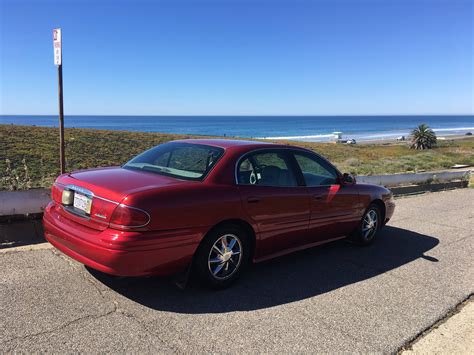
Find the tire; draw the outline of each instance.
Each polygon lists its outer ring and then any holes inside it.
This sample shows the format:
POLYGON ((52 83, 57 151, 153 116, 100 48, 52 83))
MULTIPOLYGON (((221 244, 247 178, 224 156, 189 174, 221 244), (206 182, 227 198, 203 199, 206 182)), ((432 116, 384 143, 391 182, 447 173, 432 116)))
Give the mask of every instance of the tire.
POLYGON ((382 215, 379 207, 375 204, 370 204, 366 210, 357 229, 353 233, 350 239, 355 243, 363 246, 371 244, 375 239, 378 232, 382 226, 382 215))
POLYGON ((234 225, 225 225, 212 230, 203 240, 196 253, 194 261, 194 266, 196 273, 199 278, 205 285, 215 289, 222 289, 228 287, 239 278, 249 262, 250 252, 249 236, 242 229, 234 225))

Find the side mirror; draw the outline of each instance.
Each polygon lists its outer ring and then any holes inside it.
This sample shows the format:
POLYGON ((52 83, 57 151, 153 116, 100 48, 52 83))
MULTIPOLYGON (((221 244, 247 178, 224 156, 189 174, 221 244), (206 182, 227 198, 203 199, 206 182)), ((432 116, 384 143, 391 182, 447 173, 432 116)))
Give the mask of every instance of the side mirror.
POLYGON ((341 183, 345 185, 352 185, 356 183, 356 180, 354 176, 350 174, 346 173, 344 173, 341 178, 341 183))

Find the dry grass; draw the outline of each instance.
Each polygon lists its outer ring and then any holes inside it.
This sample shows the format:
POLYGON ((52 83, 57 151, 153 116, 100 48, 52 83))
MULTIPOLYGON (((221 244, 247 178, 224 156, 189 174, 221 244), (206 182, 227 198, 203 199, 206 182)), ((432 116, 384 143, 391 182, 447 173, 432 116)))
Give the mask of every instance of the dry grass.
MULTIPOLYGON (((404 144, 379 145, 375 144, 348 145, 327 143, 285 142, 289 144, 309 148, 326 157, 338 166, 341 171, 362 175, 371 174, 383 174, 448 168, 455 164, 465 164, 474 165, 474 139, 468 138, 462 140, 440 141, 437 148, 427 151, 417 151, 409 149, 408 143, 404 144)), ((0 125, 0 189, 25 189, 33 187, 49 187, 59 173, 58 156, 58 131, 54 128, 10 125, 0 125)), ((197 136, 121 131, 113 131, 69 128, 65 130, 66 148, 66 165, 68 171, 102 166, 121 165, 135 155, 155 145, 174 139, 190 138, 197 136)))

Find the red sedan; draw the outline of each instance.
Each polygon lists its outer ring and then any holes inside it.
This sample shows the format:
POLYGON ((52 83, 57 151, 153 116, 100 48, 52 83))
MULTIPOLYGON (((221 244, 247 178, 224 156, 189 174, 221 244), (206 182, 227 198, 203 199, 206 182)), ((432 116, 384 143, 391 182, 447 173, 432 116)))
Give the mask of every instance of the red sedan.
POLYGON ((137 156, 123 166, 79 171, 59 176, 52 188, 52 200, 45 210, 43 222, 47 240, 64 253, 84 264, 106 273, 125 276, 168 275, 180 273, 192 267, 201 280, 214 287, 224 287, 233 282, 250 262, 257 262, 295 251, 347 237, 359 244, 365 245, 373 241, 377 232, 391 217, 395 207, 391 192, 380 186, 357 184, 352 176, 341 173, 325 159, 309 150, 290 146, 248 141, 206 139, 174 141, 157 146, 137 156))

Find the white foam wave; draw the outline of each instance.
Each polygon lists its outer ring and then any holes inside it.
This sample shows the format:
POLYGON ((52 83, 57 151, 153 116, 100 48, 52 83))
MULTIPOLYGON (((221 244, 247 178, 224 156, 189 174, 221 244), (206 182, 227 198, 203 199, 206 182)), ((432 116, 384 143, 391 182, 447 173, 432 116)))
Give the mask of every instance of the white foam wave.
MULTIPOLYGON (((400 136, 409 136, 411 131, 401 131, 384 132, 369 134, 365 133, 351 133, 343 134, 343 139, 355 138, 358 140, 376 140, 393 139, 400 136)), ((315 141, 333 139, 337 138, 335 134, 317 134, 313 135, 306 135, 284 136, 273 136, 259 137, 256 139, 281 140, 311 140, 315 141)), ((450 134, 462 133, 470 131, 474 131, 474 127, 455 127, 451 128, 436 128, 432 130, 441 134, 444 132, 448 135, 450 134)))
POLYGON ((333 138, 336 136, 333 134, 320 134, 319 135, 315 135, 295 136, 282 136, 270 137, 272 136, 266 137, 257 137, 257 139, 262 139, 281 140, 288 140, 307 139, 327 138, 333 138))
POLYGON ((442 128, 434 129, 432 130, 436 132, 449 131, 461 131, 474 130, 474 127, 460 127, 458 128, 442 128))

